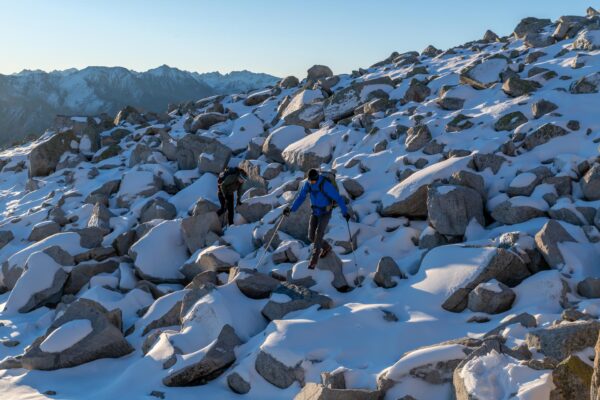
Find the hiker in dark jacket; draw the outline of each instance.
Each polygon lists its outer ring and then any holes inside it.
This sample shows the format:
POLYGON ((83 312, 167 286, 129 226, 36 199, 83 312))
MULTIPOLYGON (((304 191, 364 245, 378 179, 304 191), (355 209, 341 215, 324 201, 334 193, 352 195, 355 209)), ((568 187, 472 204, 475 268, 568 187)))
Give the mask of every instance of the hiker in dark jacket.
POLYGON ((350 217, 344 200, 330 180, 323 176, 316 169, 311 169, 308 174, 308 179, 304 184, 301 189, 291 208, 287 207, 284 210, 284 215, 289 216, 290 212, 295 212, 305 201, 307 194, 310 194, 312 213, 309 223, 308 239, 313 243, 313 248, 308 269, 315 269, 319 257, 323 258, 328 254, 331 249, 331 245, 323 238, 330 219, 334 202, 338 204, 345 219, 349 221, 350 217))
POLYGON ((228 215, 228 225, 233 225, 234 217, 234 194, 237 193, 237 205, 241 205, 242 187, 243 183, 246 181, 247 177, 246 173, 238 167, 234 167, 232 168, 227 168, 222 172, 220 173, 217 181, 218 187, 218 197, 220 204, 220 208, 217 212, 217 216, 222 216, 226 211, 228 215))

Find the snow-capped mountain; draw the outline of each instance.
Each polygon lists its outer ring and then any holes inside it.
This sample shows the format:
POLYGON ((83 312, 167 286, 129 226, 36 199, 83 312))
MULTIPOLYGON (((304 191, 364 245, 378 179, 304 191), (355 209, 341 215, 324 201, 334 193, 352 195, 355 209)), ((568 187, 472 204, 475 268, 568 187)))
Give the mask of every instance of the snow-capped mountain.
MULTIPOLYGON (((421 52, 398 53, 349 74, 334 75, 328 66, 314 65, 303 79, 287 76, 275 85, 239 95, 215 96, 171 107, 168 114, 141 112, 128 106, 113 118, 64 117, 38 140, 0 152, 0 398, 95 400, 122 399, 399 400, 599 400, 600 384, 600 13, 590 8, 586 17, 565 16, 556 21, 526 17, 508 37, 488 31, 479 39, 443 51, 430 46, 421 52), (333 249, 311 270, 307 265, 311 248, 307 235, 311 208, 307 201, 287 218, 284 211, 305 184, 305 173, 314 167, 336 173, 339 190, 355 217, 349 221, 334 207, 326 236, 333 249), (226 166, 237 166, 248 173, 232 226, 218 216, 217 176, 226 166)), ((87 80, 69 80, 85 98, 87 80)), ((80 96, 68 100, 83 105, 80 96)))
POLYGON ((218 94, 243 93, 249 90, 273 84, 278 79, 270 75, 245 71, 237 71, 222 75, 218 72, 202 74, 184 71, 164 65, 144 72, 138 72, 118 67, 89 67, 81 70, 73 69, 49 72, 37 71, 24 71, 11 75, 0 75, 0 147, 17 142, 26 137, 36 137, 45 129, 51 126, 56 115, 98 115, 104 113, 113 115, 120 109, 127 105, 154 112, 164 112, 170 103, 178 103, 218 94))

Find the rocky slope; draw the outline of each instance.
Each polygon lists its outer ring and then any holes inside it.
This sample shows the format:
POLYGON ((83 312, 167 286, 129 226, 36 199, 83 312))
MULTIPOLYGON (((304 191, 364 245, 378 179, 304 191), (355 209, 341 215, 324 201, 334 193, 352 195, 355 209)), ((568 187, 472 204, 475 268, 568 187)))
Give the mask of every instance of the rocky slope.
POLYGON ((126 105, 132 105, 151 112, 164 112, 169 104, 192 100, 218 94, 241 93, 273 84, 278 80, 270 75, 245 71, 237 71, 226 74, 187 72, 164 65, 144 72, 136 72, 124 68, 102 67, 89 67, 81 70, 73 69, 48 73, 41 71, 26 71, 11 75, 0 75, 0 148, 20 141, 27 136, 38 137, 46 128, 50 127, 56 115, 99 115, 103 113, 114 115, 126 105))
POLYGON ((594 349, 600 328, 600 164, 598 146, 600 139, 600 16, 590 8, 587 17, 562 17, 558 22, 525 18, 508 38, 487 31, 484 38, 443 51, 430 47, 419 53, 394 54, 368 68, 335 77, 326 66, 313 66, 303 81, 288 76, 273 87, 240 95, 217 96, 174 107, 166 114, 143 114, 128 106, 114 118, 63 118, 57 128, 37 141, 0 153, 0 256, 1 268, 0 359, 0 391, 10 397, 113 398, 234 398, 239 394, 254 399, 577 399, 598 398, 599 359, 594 349), (293 199, 306 170, 313 167, 336 170, 340 187, 357 217, 348 227, 336 209, 327 236, 336 249, 312 271, 307 269, 307 205, 282 223, 270 249, 262 248, 271 238, 284 206, 293 199), (223 229, 216 213, 216 173, 226 166, 240 164, 250 177, 234 226, 223 229))

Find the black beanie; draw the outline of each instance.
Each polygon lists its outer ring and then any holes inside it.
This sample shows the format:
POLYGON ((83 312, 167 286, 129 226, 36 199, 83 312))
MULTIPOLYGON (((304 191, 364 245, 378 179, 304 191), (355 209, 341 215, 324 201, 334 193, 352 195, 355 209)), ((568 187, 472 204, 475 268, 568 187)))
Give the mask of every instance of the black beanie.
POLYGON ((317 180, 319 176, 319 172, 315 169, 310 169, 308 173, 308 180, 311 181, 317 180))

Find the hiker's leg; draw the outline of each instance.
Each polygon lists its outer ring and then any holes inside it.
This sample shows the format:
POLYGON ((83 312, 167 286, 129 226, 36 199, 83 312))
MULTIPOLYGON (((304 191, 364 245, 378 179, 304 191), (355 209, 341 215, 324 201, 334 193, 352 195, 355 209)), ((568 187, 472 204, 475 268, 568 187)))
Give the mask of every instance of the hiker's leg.
POLYGON ((325 233, 329 222, 331 217, 331 212, 320 216, 316 232, 315 243, 319 243, 319 248, 329 251, 331 247, 330 245, 324 238, 325 233))
POLYGON ((224 196, 221 191, 222 190, 218 190, 218 199, 220 204, 220 208, 217 212, 217 215, 220 216, 224 214, 226 210, 226 200, 224 196))
POLYGON ((315 215, 311 215, 309 222, 309 228, 308 235, 309 241, 313 243, 313 247, 309 262, 309 268, 313 268, 316 266, 317 262, 320 252, 320 244, 315 239, 317 230, 319 223, 319 218, 315 215))
POLYGON ((229 225, 233 225, 234 223, 234 196, 233 194, 230 194, 226 195, 226 201, 228 217, 228 221, 229 225))

